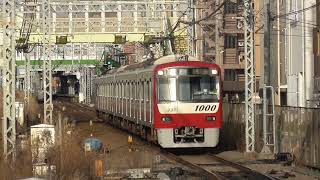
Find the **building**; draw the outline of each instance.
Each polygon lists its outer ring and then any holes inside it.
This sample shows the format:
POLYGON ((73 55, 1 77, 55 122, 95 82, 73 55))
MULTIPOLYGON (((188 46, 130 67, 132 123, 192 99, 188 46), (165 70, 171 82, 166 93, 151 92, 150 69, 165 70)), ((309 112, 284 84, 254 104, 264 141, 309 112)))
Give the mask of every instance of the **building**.
MULTIPOLYGON (((314 85, 314 89, 315 97, 314 102, 319 108, 320 104, 320 65, 320 16, 319 18, 320 10, 320 6, 317 6, 316 11, 316 13, 319 15, 315 18, 317 18, 317 26, 314 30, 314 69, 314 74, 315 78, 314 85)), ((317 4, 320 4, 320 0, 317 0, 317 4)))
MULTIPOLYGON (((229 1, 218 0, 214 1, 200 1, 197 6, 198 8, 197 20, 206 18, 206 20, 201 22, 196 26, 197 34, 197 50, 198 58, 219 64, 222 68, 223 86, 225 97, 227 101, 237 102, 244 101, 245 95, 244 93, 245 89, 245 72, 244 49, 243 0, 227 0, 229 1), (204 34, 201 36, 198 34, 204 34)), ((256 15, 255 53, 256 90, 259 90, 261 71, 261 64, 263 57, 263 15, 262 13, 263 1, 255 1, 254 7, 258 13, 256 15)))
POLYGON ((264 57, 264 83, 273 86, 276 92, 276 104, 298 107, 316 107, 319 101, 315 91, 315 85, 319 82, 318 78, 320 74, 319 70, 319 62, 317 62, 317 56, 315 51, 317 42, 316 37, 315 39, 317 29, 316 24, 317 7, 316 0, 288 0, 284 1, 270 0, 266 2, 266 7, 270 7, 265 14, 269 18, 265 20, 265 24, 269 25, 265 29, 265 46, 267 54, 264 57))
MULTIPOLYGON (((258 96, 262 85, 268 85, 274 87, 275 93, 275 103, 278 105, 285 105, 299 107, 316 107, 320 105, 320 75, 319 46, 319 17, 317 20, 317 14, 319 14, 319 0, 258 0, 254 2, 255 24, 255 34, 254 38, 255 48, 254 56, 255 60, 256 90, 258 96)), ((223 71, 223 88, 226 100, 233 102, 240 102, 244 100, 245 80, 244 44, 243 13, 243 0, 229 0, 227 1, 217 0, 213 2, 202 1, 207 9, 196 15, 198 20, 203 18, 209 16, 204 22, 197 24, 198 37, 197 51, 204 60, 210 60, 220 65, 223 71), (207 56, 206 51, 207 48, 214 49, 213 56, 207 56), (203 30, 204 36, 199 36, 203 30)))

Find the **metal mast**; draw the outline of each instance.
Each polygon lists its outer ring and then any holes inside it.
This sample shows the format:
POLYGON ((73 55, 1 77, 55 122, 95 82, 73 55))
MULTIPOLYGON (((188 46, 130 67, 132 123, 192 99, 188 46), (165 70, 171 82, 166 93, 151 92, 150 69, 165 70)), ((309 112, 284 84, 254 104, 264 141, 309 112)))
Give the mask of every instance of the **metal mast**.
POLYGON ((25 70, 24 87, 24 94, 25 106, 29 104, 30 93, 31 85, 30 64, 30 55, 29 53, 25 53, 25 70))
POLYGON ((4 153, 5 159, 12 158, 13 161, 15 157, 16 130, 15 109, 15 62, 16 58, 15 43, 15 1, 9 0, 5 0, 3 4, 4 16, 5 26, 4 30, 3 43, 3 56, 4 61, 3 70, 4 81, 3 84, 3 131, 4 153))
POLYGON ((49 123, 52 124, 52 113, 53 109, 52 98, 52 88, 51 84, 52 76, 52 70, 50 53, 51 53, 50 41, 51 29, 51 16, 50 18, 51 11, 50 4, 50 0, 42 0, 42 31, 43 37, 42 41, 43 51, 43 80, 44 102, 44 123, 47 124, 49 123))
POLYGON ((187 17, 189 18, 187 19, 192 21, 192 22, 189 26, 187 30, 188 32, 188 55, 191 56, 195 56, 195 24, 195 14, 194 3, 196 3, 192 0, 189 0, 188 3, 189 3, 188 6, 189 9, 187 17))
POLYGON ((254 111, 254 104, 253 100, 254 92, 254 40, 253 42, 254 36, 254 17, 252 4, 252 0, 244 0, 244 11, 245 45, 245 87, 245 103, 246 125, 246 152, 251 152, 255 151, 255 131, 254 126, 255 128, 254 111))

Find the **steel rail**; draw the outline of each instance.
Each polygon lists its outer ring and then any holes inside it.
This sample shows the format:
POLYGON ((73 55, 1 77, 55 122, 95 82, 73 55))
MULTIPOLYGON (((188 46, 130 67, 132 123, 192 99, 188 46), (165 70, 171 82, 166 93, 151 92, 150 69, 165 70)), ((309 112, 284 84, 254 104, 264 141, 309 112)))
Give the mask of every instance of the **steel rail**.
POLYGON ((198 165, 185 160, 182 158, 167 151, 163 149, 162 150, 161 152, 165 155, 170 159, 174 160, 174 161, 184 165, 190 168, 198 171, 202 173, 209 179, 216 180, 221 180, 226 179, 226 178, 216 173, 209 171, 198 165))
POLYGON ((209 153, 208 155, 217 161, 234 168, 249 174, 254 174, 260 176, 261 176, 266 179, 275 180, 276 180, 276 178, 269 176, 263 173, 259 172, 247 167, 235 162, 230 161, 223 158, 217 156, 217 155, 209 153))

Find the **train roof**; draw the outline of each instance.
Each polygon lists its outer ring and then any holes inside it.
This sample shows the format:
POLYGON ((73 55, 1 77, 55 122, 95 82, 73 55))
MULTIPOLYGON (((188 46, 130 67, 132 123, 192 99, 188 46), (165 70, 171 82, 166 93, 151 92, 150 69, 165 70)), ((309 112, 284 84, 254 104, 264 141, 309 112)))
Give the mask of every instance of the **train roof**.
POLYGON ((158 65, 163 64, 180 61, 199 61, 199 60, 195 58, 190 56, 180 55, 170 55, 155 59, 147 59, 147 60, 143 62, 137 63, 130 65, 122 66, 116 69, 110 70, 108 74, 105 75, 111 74, 115 74, 123 72, 139 70, 144 69, 149 69, 153 68, 158 65))

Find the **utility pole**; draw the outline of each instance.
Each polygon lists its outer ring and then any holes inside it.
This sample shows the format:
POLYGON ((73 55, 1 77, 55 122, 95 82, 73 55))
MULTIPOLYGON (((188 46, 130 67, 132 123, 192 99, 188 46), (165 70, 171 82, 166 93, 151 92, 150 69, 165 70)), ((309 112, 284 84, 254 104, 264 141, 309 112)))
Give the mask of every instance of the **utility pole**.
POLYGON ((3 4, 4 18, 5 24, 3 40, 3 61, 4 59, 3 72, 4 79, 3 86, 3 134, 4 152, 4 156, 7 161, 10 158, 15 161, 16 141, 16 130, 15 107, 15 65, 16 61, 15 38, 15 1, 9 0, 4 0, 3 4))
POLYGON ((270 43, 271 45, 270 36, 271 29, 270 27, 271 23, 270 25, 270 0, 265 0, 264 9, 264 47, 264 84, 268 85, 267 86, 271 85, 270 78, 270 68, 271 64, 270 57, 270 43))
POLYGON ((188 30, 188 55, 190 56, 194 56, 196 55, 195 46, 196 48, 195 31, 195 15, 194 0, 189 0, 188 9, 189 7, 188 20, 190 20, 193 22, 189 25, 188 30))
MULTIPOLYGON (((220 16, 218 12, 215 16, 215 63, 219 64, 220 65, 222 64, 221 60, 220 51, 220 36, 219 32, 220 24, 220 16)), ((220 5, 220 0, 215 0, 215 12, 216 10, 220 5)))
POLYGON ((254 17, 252 4, 252 0, 244 0, 244 11, 245 45, 245 106, 246 128, 246 152, 255 152, 255 118, 253 96, 254 98, 254 86, 255 82, 254 73, 254 17))
POLYGON ((51 15, 50 0, 42 0, 42 32, 43 40, 42 38, 43 54, 43 80, 44 102, 44 123, 47 124, 49 123, 52 124, 52 113, 53 109, 52 98, 52 85, 51 83, 52 79, 52 75, 51 56, 50 58, 51 50, 51 45, 50 41, 51 31, 51 15))

